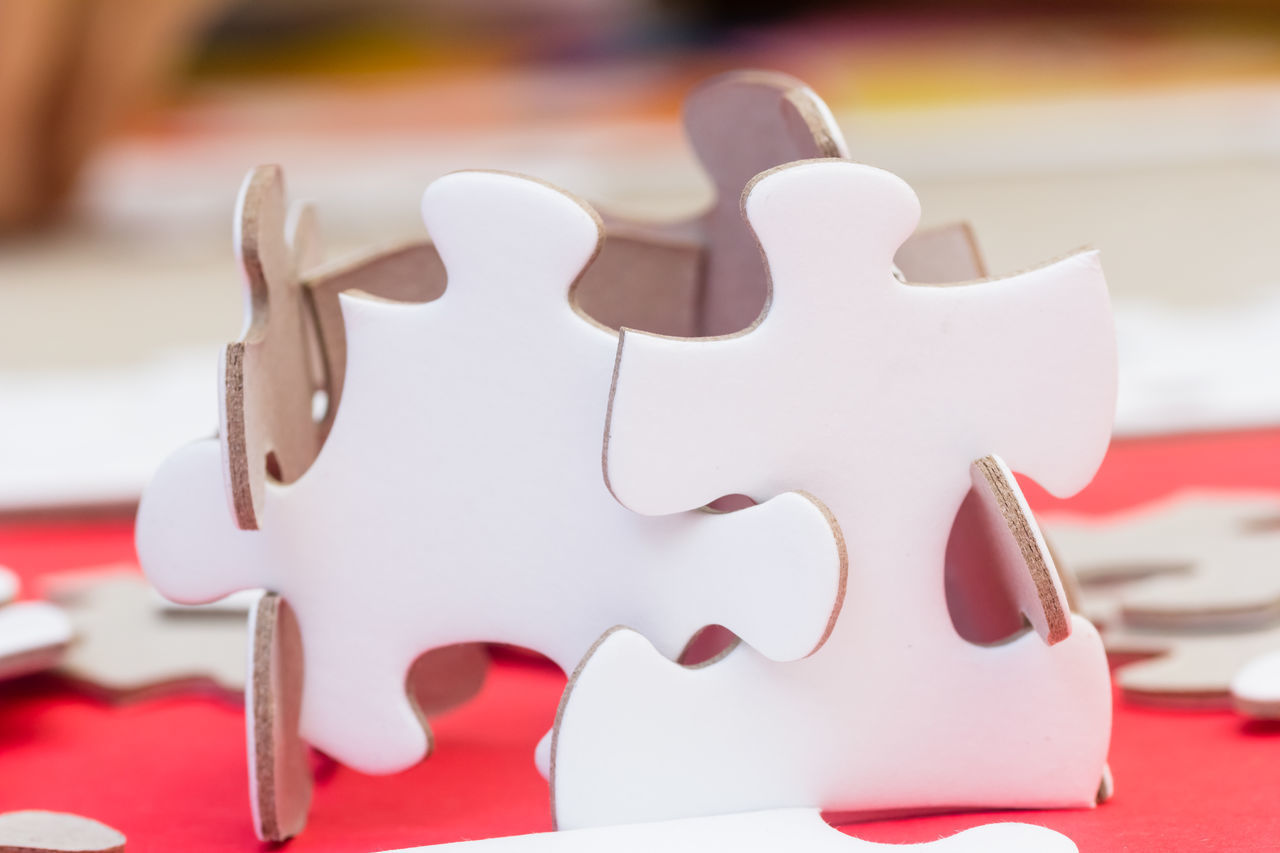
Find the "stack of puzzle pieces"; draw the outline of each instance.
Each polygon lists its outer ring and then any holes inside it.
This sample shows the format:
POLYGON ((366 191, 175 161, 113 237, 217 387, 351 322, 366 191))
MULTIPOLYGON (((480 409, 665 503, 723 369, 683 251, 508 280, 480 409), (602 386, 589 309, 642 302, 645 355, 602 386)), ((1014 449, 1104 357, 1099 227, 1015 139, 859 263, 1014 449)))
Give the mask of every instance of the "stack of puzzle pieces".
POLYGON ((1103 519, 1060 517, 1048 522, 1055 551, 1077 579, 1081 609, 1101 630, 1110 654, 1124 664, 1116 678, 1128 699, 1170 707, 1207 708, 1232 707, 1249 718, 1280 719, 1280 499, 1273 495, 1212 491, 1183 493, 1103 519))

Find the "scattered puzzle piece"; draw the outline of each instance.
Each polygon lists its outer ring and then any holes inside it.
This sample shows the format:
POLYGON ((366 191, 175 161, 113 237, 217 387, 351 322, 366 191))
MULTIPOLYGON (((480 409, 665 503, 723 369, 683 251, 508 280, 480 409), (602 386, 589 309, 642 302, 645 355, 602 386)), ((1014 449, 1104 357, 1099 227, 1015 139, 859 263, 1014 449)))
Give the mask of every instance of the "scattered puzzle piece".
POLYGON ((48 578, 49 596, 66 610, 77 637, 58 666, 58 672, 113 699, 132 699, 161 692, 207 686, 238 694, 245 686, 247 650, 244 618, 234 614, 169 614, 155 606, 149 583, 134 571, 124 569, 104 572, 81 572, 48 578))
POLYGON ((405 676, 418 654, 433 648, 481 639, 533 648, 570 671, 598 636, 617 623, 634 626, 674 657, 704 624, 723 623, 769 657, 795 660, 823 643, 843 594, 845 563, 840 538, 824 508, 809 496, 790 492, 742 512, 720 515, 696 512, 660 519, 644 519, 618 505, 604 489, 598 449, 616 337, 572 310, 569 289, 600 243, 600 224, 587 206, 539 182, 500 173, 457 173, 434 182, 423 201, 427 224, 450 274, 449 289, 436 302, 408 305, 346 295, 341 297, 348 343, 347 383, 332 431, 308 474, 290 485, 267 484, 261 531, 238 531, 226 510, 216 444, 193 443, 166 462, 142 499, 137 526, 138 551, 149 577, 170 598, 195 603, 259 585, 283 595, 297 616, 307 660, 300 728, 306 741, 359 770, 391 773, 424 757, 430 741, 405 694, 405 676))
POLYGON ((1103 625, 1173 630, 1218 628, 1236 631, 1280 622, 1280 498, 1273 496, 1189 492, 1127 512, 1100 519, 1060 519, 1047 526, 1056 551, 1080 583, 1084 615, 1103 625))
MULTIPOLYGON (((1113 629, 1104 633, 1108 652, 1120 661, 1115 677, 1126 698, 1142 703, 1187 708, 1228 708, 1232 706, 1233 684, 1246 665, 1260 656, 1280 648, 1280 626, 1273 628, 1232 633, 1183 633, 1113 629)), ((1243 683, 1246 694, 1256 682, 1251 679, 1243 683)), ((1267 703, 1262 697, 1256 697, 1259 705, 1267 703)))
POLYGON ((0 680, 12 678, 44 670, 56 665, 64 655, 73 637, 71 624, 66 615, 60 608, 45 602, 20 602, 0 606, 0 680))
MULTIPOLYGON (((840 160, 784 166, 756 178, 743 207, 768 261, 773 286, 768 312, 748 332, 695 342, 624 332, 620 340, 606 449, 606 473, 613 493, 631 509, 654 515, 689 509, 726 494, 762 495, 799 483, 821 495, 844 528, 851 568, 849 597, 829 642, 812 657, 781 667, 740 646, 713 665, 690 671, 663 659, 633 632, 614 631, 583 662, 561 708, 551 773, 558 825, 565 828, 801 805, 837 811, 982 806, 1063 807, 1093 805, 1104 773, 1110 721, 1110 685, 1101 641, 1087 620, 1070 618, 1070 636, 1051 647, 1035 632, 988 647, 968 643, 953 628, 944 590, 945 553, 954 517, 971 486, 971 462, 995 450, 1055 494, 1070 494, 1089 481, 1107 447, 1115 400, 1115 347, 1106 287, 1096 255, 1088 252, 1017 276, 959 287, 911 287, 894 278, 893 253, 919 222, 918 200, 902 181, 880 170, 840 160)), ((1043 550, 1039 534, 1019 544, 1043 550)))
POLYGON ((10 570, 0 567, 0 605, 4 605, 9 603, 15 599, 20 588, 20 583, 18 577, 10 570))
POLYGON ((125 849, 126 838, 122 833, 98 821, 72 814, 47 811, 29 810, 0 814, 0 852, 5 853, 118 853, 125 849))
POLYGON ((1262 719, 1280 719, 1280 639, 1277 639, 1272 650, 1253 658, 1237 671, 1231 681, 1231 691, 1235 709, 1246 716, 1262 719))
POLYGON ((71 624, 66 615, 60 608, 45 602, 29 602, 13 603, 20 590, 20 582, 16 574, 0 566, 0 680, 18 677, 50 668, 61 658, 72 638, 71 624))
POLYGON ((732 851, 736 853, 777 853, 784 850, 799 853, 847 853, 907 851, 946 853, 1075 853, 1078 849, 1070 839, 1048 828, 1022 823, 1006 822, 981 825, 938 840, 913 844, 883 844, 858 839, 828 825, 816 809, 797 808, 516 836, 412 848, 388 853, 427 853, 431 851, 474 851, 478 853, 632 853, 707 853, 711 851, 732 851))

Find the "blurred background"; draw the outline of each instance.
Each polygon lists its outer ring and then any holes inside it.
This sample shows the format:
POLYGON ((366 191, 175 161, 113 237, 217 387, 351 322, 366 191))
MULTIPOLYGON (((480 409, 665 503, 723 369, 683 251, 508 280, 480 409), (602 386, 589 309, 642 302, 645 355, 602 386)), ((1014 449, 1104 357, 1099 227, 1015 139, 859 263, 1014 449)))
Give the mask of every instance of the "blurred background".
POLYGON ((262 162, 283 164, 292 196, 317 203, 328 259, 422 234, 417 202, 430 179, 458 168, 503 168, 540 176, 617 213, 656 218, 686 217, 707 203, 711 192, 683 140, 678 106, 690 87, 713 73, 736 68, 776 69, 800 77, 833 107, 854 158, 901 174, 922 196, 925 225, 969 220, 995 274, 1017 271, 1087 245, 1100 247, 1117 306, 1123 362, 1119 433, 1133 435, 1280 423, 1280 240, 1280 10, 1265 2, 770 2, 731 0, 0 0, 0 472, 0 509, 131 503, 154 466, 176 445, 216 429, 215 353, 240 331, 243 295, 231 238, 234 198, 245 171, 262 162))

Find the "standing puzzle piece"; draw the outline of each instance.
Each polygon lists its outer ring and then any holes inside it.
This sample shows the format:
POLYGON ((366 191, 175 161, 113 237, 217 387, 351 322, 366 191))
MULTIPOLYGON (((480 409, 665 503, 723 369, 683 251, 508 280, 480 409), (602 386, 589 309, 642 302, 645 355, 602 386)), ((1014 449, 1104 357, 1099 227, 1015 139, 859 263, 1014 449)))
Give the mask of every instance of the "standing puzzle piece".
POLYGON ((1095 520, 1065 518, 1047 526, 1056 551, 1080 583, 1085 615, 1100 624, 1173 630, 1222 628, 1235 631, 1280 622, 1280 498, 1272 496, 1187 492, 1130 512, 1095 520))
POLYGON ((209 686, 231 693, 238 693, 245 685, 246 656, 245 621, 239 615, 222 613, 167 613, 156 605, 149 584, 133 570, 113 571, 48 577, 50 598, 66 609, 77 636, 58 668, 59 673, 112 698, 129 699, 172 690, 209 686))
MULTIPOLYGON (((791 806, 847 811, 985 806, 1060 807, 1093 805, 1103 777, 1110 722, 1110 686, 1101 640, 1087 620, 1071 617, 1068 637, 1050 648, 1040 630, 988 647, 966 642, 951 625, 943 575, 949 530, 971 484, 971 463, 994 450, 1056 494, 1069 494, 1088 482, 1107 447, 1115 397, 1115 348, 1106 285, 1095 253, 1082 254, 1009 278, 959 287, 912 287, 894 278, 893 253, 919 221, 918 199, 901 180, 881 170, 843 161, 815 161, 782 167, 758 177, 745 196, 744 211, 764 250, 773 283, 769 310, 753 328, 739 335, 699 342, 623 332, 606 437, 606 476, 620 502, 646 515, 681 511, 726 494, 766 495, 799 483, 822 496, 844 530, 849 553, 850 595, 828 643, 809 659, 780 666, 741 646, 713 665, 690 671, 664 660, 633 632, 614 631, 584 660, 561 706, 551 773, 558 825, 567 828, 791 806)), ((1051 562, 1020 499, 1023 521, 1009 530, 1048 567, 1051 562)))
MULTIPOLYGON (((776 72, 750 71, 722 74, 705 81, 687 98, 684 114, 686 131, 718 194, 707 212, 690 220, 671 223, 635 222, 611 215, 605 219, 606 239, 573 293, 579 309, 604 326, 680 335, 711 334, 743 328, 759 315, 768 288, 757 244, 739 214, 742 189, 755 174, 788 161, 848 155, 841 133, 825 104, 799 80, 776 72)), ((326 402, 320 424, 320 436, 327 435, 342 395, 346 369, 346 340, 339 294, 353 289, 398 302, 426 302, 438 298, 445 288, 445 269, 432 243, 414 242, 306 273, 297 287, 314 316, 323 360, 321 373, 326 402)), ((911 281, 938 282, 975 279, 986 275, 971 229, 962 223, 917 232, 900 249, 895 261, 911 281)), ((295 335, 293 349, 282 353, 281 373, 269 381, 302 381, 300 352, 309 351, 311 341, 293 328, 272 334, 295 335)), ((291 238, 282 233, 270 242, 283 254, 291 238)), ((265 477, 265 463, 237 463, 249 465, 251 476, 265 477)), ((283 276, 292 282, 287 265, 283 276)))
POLYGON ((826 510, 806 494, 786 493, 745 511, 723 515, 695 512, 659 519, 640 518, 612 501, 600 476, 598 443, 616 345, 615 335, 573 311, 568 293, 600 243, 600 223, 586 205, 536 181, 498 173, 458 173, 435 181, 424 198, 425 221, 450 274, 448 291, 433 303, 406 305, 348 295, 341 297, 349 349, 344 399, 322 451, 306 474, 292 485, 266 484, 262 531, 238 531, 222 497, 217 444, 199 441, 170 457, 142 498, 137 525, 138 552, 147 574, 167 596, 185 602, 207 601, 250 586, 280 592, 295 612, 306 658, 300 725, 303 738, 344 763, 368 772, 391 772, 413 764, 429 751, 428 733, 404 694, 411 662, 424 651, 460 642, 495 641, 533 648, 570 671, 595 639, 614 624, 632 625, 673 657, 704 624, 725 624, 771 659, 797 659, 823 644, 843 595, 845 563, 842 541, 826 510))
POLYGON ((220 438, 227 469, 227 494, 239 527, 256 530, 261 512, 266 473, 285 484, 298 478, 309 466, 320 448, 321 432, 313 413, 313 397, 323 381, 318 374, 323 368, 316 328, 297 282, 302 267, 315 263, 319 249, 310 208, 296 206, 287 225, 283 176, 277 166, 253 169, 242 187, 237 204, 236 242, 248 289, 246 324, 241 340, 227 346, 221 362, 220 438))
POLYGON ((785 850, 800 853, 887 853, 894 851, 925 853, 1075 853, 1078 849, 1070 839, 1048 828, 1022 823, 1006 822, 983 825, 934 841, 911 844, 885 844, 866 841, 846 834, 828 825, 816 809, 797 808, 527 835, 420 847, 390 853, 472 852, 477 853, 707 853, 711 851, 732 851, 736 853, 778 853, 785 850))
POLYGON ((0 853, 121 853, 125 848, 126 838, 122 833, 98 821, 72 814, 34 810, 0 813, 0 853))

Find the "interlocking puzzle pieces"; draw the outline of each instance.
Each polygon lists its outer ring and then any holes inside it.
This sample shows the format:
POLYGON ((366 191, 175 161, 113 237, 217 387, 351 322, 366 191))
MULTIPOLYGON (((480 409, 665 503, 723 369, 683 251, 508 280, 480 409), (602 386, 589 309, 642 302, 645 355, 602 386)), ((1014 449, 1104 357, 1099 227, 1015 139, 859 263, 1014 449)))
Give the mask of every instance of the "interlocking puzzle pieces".
POLYGON ((267 484, 261 531, 238 530, 221 494, 221 466, 216 442, 191 444, 168 460, 142 498, 137 525, 138 554, 149 577, 166 596, 188 603, 215 599, 241 588, 263 587, 283 595, 296 615, 307 659, 299 726, 306 741, 359 770, 391 773, 425 756, 429 738, 405 694, 405 677, 415 657, 431 648, 482 640, 528 646, 570 671, 595 639, 615 624, 632 625, 673 657, 704 624, 723 623, 767 657, 790 661, 810 653, 825 640, 842 599, 846 561, 838 530, 823 506, 803 493, 783 493, 748 510, 722 515, 694 512, 650 520, 628 511, 610 497, 600 476, 599 438, 616 347, 616 336, 573 311, 568 292, 600 242, 600 223, 586 205, 537 181, 497 173, 458 173, 434 182, 423 201, 427 227, 449 272, 449 290, 435 302, 407 305, 354 296, 341 297, 348 340, 347 386, 330 435, 310 470, 293 484, 267 484))
POLYGON ((73 637, 72 626, 65 613, 55 605, 45 602, 14 602, 20 589, 19 579, 13 572, 0 567, 0 681, 44 670, 54 666, 63 656, 73 637))
POLYGON ((27 810, 0 814, 0 850, 4 853, 121 853, 125 848, 126 838, 122 833, 98 821, 72 814, 37 810, 27 810))
MULTIPOLYGON (((354 290, 399 302, 431 302, 444 291, 445 270, 432 243, 408 243, 345 263, 315 269, 319 243, 307 208, 297 204, 286 223, 283 180, 276 166, 251 171, 242 190, 236 233, 249 287, 248 322, 244 339, 228 349, 224 419, 232 426, 224 448, 238 525, 253 530, 268 469, 266 454, 274 453, 275 479, 291 483, 309 466, 332 425, 345 382, 347 345, 338 294, 354 290), (284 396, 265 393, 286 388, 284 396)), ((708 80, 689 96, 684 114, 688 134, 717 191, 715 202, 703 216, 675 223, 644 223, 608 216, 605 242, 573 293, 579 309, 605 326, 680 335, 720 333, 745 327, 760 313, 767 286, 756 243, 738 213, 742 189, 756 173, 791 160, 847 155, 839 129, 822 100, 800 82, 780 73, 754 71, 723 74, 708 80)), ((898 263, 911 280, 931 282, 973 279, 985 273, 968 226, 951 225, 915 234, 899 249, 898 263)))
POLYGON ((1280 497, 1260 494, 1187 492, 1130 511, 1098 519, 1058 519, 1049 527, 1056 549, 1078 578, 1084 612, 1103 625, 1106 647, 1122 665, 1115 677, 1128 699, 1174 707, 1237 707, 1244 714, 1267 717, 1280 713, 1280 682, 1269 682, 1266 665, 1245 666, 1280 646, 1280 507, 1280 497))
MULTIPOLYGON (((1110 685, 1101 639, 1088 621, 1072 616, 1067 637, 1051 647, 1038 630, 987 647, 966 641, 952 624, 945 593, 945 556, 953 520, 973 482, 971 463, 998 447, 1011 466, 1059 495, 1087 484, 1107 448, 1115 397, 1115 343, 1105 282, 1095 253, 1082 254, 1009 278, 956 287, 912 287, 894 278, 893 253, 919 221, 919 202, 904 182, 878 169, 842 161, 814 161, 775 169, 754 181, 743 207, 766 256, 773 284, 769 311, 753 329, 726 338, 692 341, 623 332, 607 428, 606 473, 613 494, 632 510, 655 515, 697 507, 722 494, 770 495, 783 483, 803 484, 824 499, 844 531, 851 566, 848 598, 828 643, 808 659, 780 666, 741 646, 714 664, 690 671, 664 660, 639 635, 615 630, 584 660, 561 707, 552 759, 557 825, 567 828, 799 805, 842 811, 987 806, 1064 807, 1093 805, 1103 777, 1110 725, 1110 685)), ((1025 518, 1009 531, 1047 567, 1053 564, 1021 501, 1011 502, 1025 518)))
POLYGON ((112 699, 131 699, 180 690, 207 689, 234 695, 244 689, 246 673, 246 641, 244 617, 233 612, 168 612, 157 604, 151 586, 134 569, 124 568, 78 572, 48 576, 45 581, 50 598, 64 609, 77 635, 56 670, 79 685, 112 699))
POLYGON ((419 853, 456 851, 482 853, 655 853, 705 853, 709 851, 733 851, 737 853, 776 853, 783 850, 810 853, 866 853, 877 851, 935 851, 939 853, 1074 853, 1079 849, 1069 838, 1047 828, 1023 823, 1005 822, 978 826, 939 840, 914 844, 883 844, 857 839, 828 825, 816 809, 797 808, 517 836, 413 848, 391 853, 419 853))

